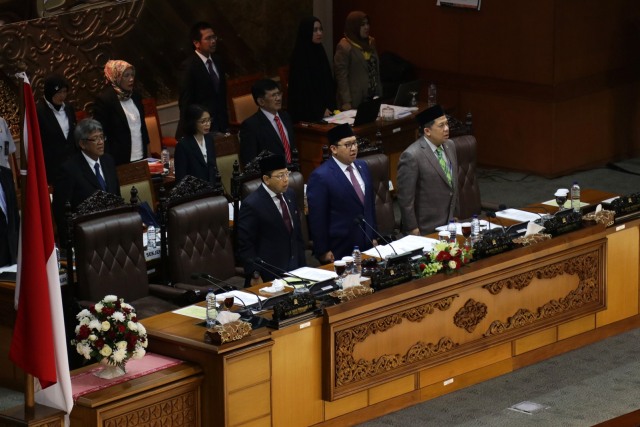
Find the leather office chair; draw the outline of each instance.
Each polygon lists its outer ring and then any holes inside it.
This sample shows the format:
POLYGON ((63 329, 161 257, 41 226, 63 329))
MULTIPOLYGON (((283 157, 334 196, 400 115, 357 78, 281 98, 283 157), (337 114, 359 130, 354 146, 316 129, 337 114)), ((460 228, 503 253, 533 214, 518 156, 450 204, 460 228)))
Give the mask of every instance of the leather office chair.
MULTIPOLYGON (((74 249, 77 280, 75 287, 75 294, 81 306, 87 307, 110 294, 123 298, 135 308, 139 318, 144 318, 160 313, 173 310, 190 303, 193 299, 190 292, 161 285, 149 284, 146 262, 144 255, 142 222, 135 205, 128 205, 121 202, 119 207, 116 201, 108 209, 86 214, 86 205, 80 207, 80 213, 70 220, 70 227, 73 232, 71 245, 74 249)), ((84 202, 89 205, 99 198, 108 198, 107 193, 99 192, 84 202)), ((72 274, 68 277, 73 284, 72 274)))
MULTIPOLYGON (((229 218, 229 206, 221 186, 216 187, 188 175, 173 189, 166 201, 162 201, 161 223, 165 224, 162 239, 162 250, 163 262, 169 269, 169 279, 177 288, 206 290, 210 287, 204 280, 191 278, 193 273, 206 273, 239 288, 244 287, 244 278, 236 272, 229 218)), ((200 295, 204 297, 204 292, 200 295)))
POLYGON ((138 192, 137 196, 140 202, 147 202, 154 213, 156 209, 156 195, 147 160, 142 160, 117 166, 117 173, 120 186, 120 193, 123 195, 129 194, 134 185, 138 192))
POLYGON ((459 208, 456 216, 461 219, 471 218, 473 214, 480 214, 483 205, 481 201, 481 197, 479 185, 477 177, 477 141, 473 134, 472 117, 471 113, 467 113, 464 123, 452 116, 447 116, 449 122, 450 132, 450 137, 455 144, 458 167, 457 174, 459 197, 459 208))

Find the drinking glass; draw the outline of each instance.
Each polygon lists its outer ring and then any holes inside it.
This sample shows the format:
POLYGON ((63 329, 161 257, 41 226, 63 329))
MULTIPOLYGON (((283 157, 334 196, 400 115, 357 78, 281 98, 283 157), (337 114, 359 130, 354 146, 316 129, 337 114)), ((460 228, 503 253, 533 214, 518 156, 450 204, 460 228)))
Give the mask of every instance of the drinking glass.
POLYGON ((346 262, 345 262, 341 260, 338 260, 334 261, 334 270, 338 277, 335 282, 339 285, 338 286, 342 287, 343 277, 345 276, 346 270, 346 262))
POLYGON ((346 265, 346 270, 345 275, 350 274, 352 274, 354 271, 354 258, 351 256, 346 256, 342 258, 342 261, 344 261, 346 265))
POLYGON ((558 205, 558 211, 562 211, 566 209, 564 205, 567 200, 567 198, 569 191, 568 189, 562 189, 562 188, 557 190, 555 194, 554 194, 556 202, 558 205))
POLYGON ((462 234, 465 238, 464 245, 465 246, 469 247, 471 243, 469 239, 471 235, 471 223, 467 222, 465 222, 461 224, 461 228, 462 234))
POLYGON ((230 296, 224 299, 224 307, 227 309, 225 310, 230 310, 233 305, 234 305, 234 296, 230 296))

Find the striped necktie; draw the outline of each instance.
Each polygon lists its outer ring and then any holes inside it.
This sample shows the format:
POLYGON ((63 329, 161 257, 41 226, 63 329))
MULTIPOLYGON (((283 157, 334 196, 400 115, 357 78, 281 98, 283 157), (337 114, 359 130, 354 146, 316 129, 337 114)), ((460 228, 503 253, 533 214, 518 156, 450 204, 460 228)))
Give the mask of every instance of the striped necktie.
POLYGON ((291 153, 290 145, 282 124, 280 119, 278 115, 274 115, 274 119, 276 123, 279 135, 284 147, 285 157, 288 164, 290 164, 292 160, 291 153))
POLYGON ((447 163, 444 158, 443 154, 443 150, 442 146, 440 146, 436 149, 436 153, 438 158, 439 163, 445 174, 448 182, 451 187, 452 184, 452 177, 451 172, 447 163))

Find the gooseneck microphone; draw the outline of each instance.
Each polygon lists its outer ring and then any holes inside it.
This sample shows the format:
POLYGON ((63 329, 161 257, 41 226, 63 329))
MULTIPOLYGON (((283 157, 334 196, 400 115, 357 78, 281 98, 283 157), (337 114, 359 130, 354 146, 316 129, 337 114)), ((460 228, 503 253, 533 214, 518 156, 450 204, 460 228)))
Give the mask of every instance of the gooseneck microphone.
POLYGON ((355 218, 354 219, 354 223, 357 224, 360 229, 365 236, 371 244, 378 254, 380 259, 384 260, 379 250, 367 233, 363 226, 363 221, 362 221, 357 217, 355 218))
POLYGON ((364 216, 360 214, 353 220, 365 225, 375 233, 377 237, 378 237, 382 240, 381 241, 388 245, 393 251, 395 255, 399 255, 395 249, 392 245, 391 242, 384 238, 370 223, 365 220, 364 216))
MULTIPOLYGON (((216 288, 224 292, 222 293, 228 292, 231 290, 235 290, 234 286, 227 282, 216 278, 207 273, 193 273, 191 276, 192 279, 199 279, 203 280, 212 285, 216 288), (227 286, 227 287, 220 285, 221 283, 227 286)), ((241 311, 240 310, 241 315, 248 315, 249 317, 254 316, 252 312, 241 298, 234 294, 234 298, 240 301, 245 308, 241 311)), ((258 308, 261 309, 262 308, 260 298, 258 298, 258 308)))
POLYGON ((291 273, 279 267, 272 264, 268 263, 259 257, 255 257, 253 261, 255 265, 261 266, 265 270, 274 275, 278 279, 286 281, 286 276, 294 277, 299 281, 292 281, 286 283, 290 284, 295 284, 304 283, 302 284, 310 283, 310 280, 306 279, 302 277, 291 273))
MULTIPOLYGON (((506 235, 507 234, 507 230, 506 228, 499 217, 497 216, 495 211, 486 211, 485 214, 487 218, 494 218, 498 224, 499 225, 501 226, 502 232, 502 233, 506 235)), ((491 232, 491 230, 488 231, 491 232)), ((500 205, 503 206, 505 205, 500 205)))

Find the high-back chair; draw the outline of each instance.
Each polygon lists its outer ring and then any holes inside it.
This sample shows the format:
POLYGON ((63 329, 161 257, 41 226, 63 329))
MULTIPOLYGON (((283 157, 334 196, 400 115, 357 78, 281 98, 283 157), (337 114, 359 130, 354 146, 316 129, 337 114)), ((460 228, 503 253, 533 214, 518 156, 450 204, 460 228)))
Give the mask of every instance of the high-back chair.
POLYGON ((450 137, 455 145, 458 166, 457 175, 459 198, 459 208, 457 214, 458 218, 463 219, 470 218, 474 214, 480 214, 482 207, 481 196, 477 174, 477 142, 472 133, 472 118, 471 113, 468 113, 464 123, 451 116, 447 116, 450 128, 450 137))
POLYGON ((163 264, 168 267, 168 278, 174 286, 186 288, 182 285, 193 285, 203 291, 210 287, 205 281, 191 277, 196 273, 206 273, 237 288, 243 288, 245 278, 237 274, 235 263, 229 220, 229 205, 221 186, 215 187, 208 183, 193 177, 188 176, 172 189, 166 200, 161 200, 162 245, 163 264))
POLYGON ((75 294, 81 306, 87 307, 110 294, 123 298, 135 308, 139 318, 144 318, 156 314, 173 310, 190 302, 188 292, 166 286, 149 284, 142 234, 143 230, 141 218, 137 211, 137 206, 126 204, 122 201, 118 204, 113 195, 99 191, 81 204, 77 214, 70 218, 70 246, 75 256, 77 283, 74 282, 72 274, 67 274, 75 289, 75 294), (88 212, 87 206, 108 206, 107 209, 92 212, 88 212))

